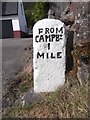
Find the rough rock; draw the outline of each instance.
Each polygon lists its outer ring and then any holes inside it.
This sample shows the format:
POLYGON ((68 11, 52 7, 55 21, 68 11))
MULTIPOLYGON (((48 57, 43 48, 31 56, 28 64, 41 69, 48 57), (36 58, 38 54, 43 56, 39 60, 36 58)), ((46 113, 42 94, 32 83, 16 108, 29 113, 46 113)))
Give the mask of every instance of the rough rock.
MULTIPOLYGON (((74 33, 73 42, 74 50, 69 51, 71 50, 68 47, 67 51, 68 49, 68 55, 71 60, 72 58, 71 53, 73 53, 73 62, 74 66, 77 66, 77 75, 78 73, 77 77, 80 79, 86 78, 87 80, 89 77, 88 75, 89 71, 89 67, 84 67, 86 66, 90 66, 90 51, 89 53, 90 49, 90 26, 89 28, 90 24, 90 1, 88 2, 71 2, 73 1, 66 3, 62 2, 61 4, 61 2, 57 3, 52 3, 55 5, 52 5, 51 9, 55 12, 55 16, 54 18, 61 20, 66 24, 66 28, 68 32, 68 36, 72 30, 74 33), (79 66, 77 62, 74 61, 80 61, 81 66, 79 66), (86 74, 83 73, 83 68, 85 68, 86 74), (85 75, 83 76, 83 78, 81 74, 85 75), (83 61, 82 59, 83 57, 83 61)), ((68 67, 69 69, 70 65, 68 62, 68 67)), ((70 38, 68 41, 70 41, 71 37, 70 38)))
POLYGON ((32 106, 40 102, 42 101, 40 100, 43 100, 40 94, 35 93, 33 89, 33 88, 29 90, 25 95, 21 97, 21 103, 22 107, 27 106, 32 106))

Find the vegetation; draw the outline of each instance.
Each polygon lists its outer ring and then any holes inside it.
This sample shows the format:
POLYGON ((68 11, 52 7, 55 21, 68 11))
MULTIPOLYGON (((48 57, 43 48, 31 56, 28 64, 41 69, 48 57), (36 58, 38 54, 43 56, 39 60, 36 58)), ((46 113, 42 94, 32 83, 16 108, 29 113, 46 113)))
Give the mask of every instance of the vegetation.
POLYGON ((27 24, 28 27, 35 25, 33 24, 35 23, 39 20, 47 17, 47 14, 50 6, 48 2, 30 2, 28 3, 24 3, 25 12, 27 24))
MULTIPOLYGON (((65 85, 61 88, 60 88, 54 92, 50 93, 41 93, 41 95, 43 99, 43 101, 40 101, 40 102, 33 105, 32 104, 28 106, 22 107, 20 105, 15 107, 15 106, 9 109, 7 113, 8 114, 4 116, 6 117, 13 118, 88 118, 88 108, 89 110, 88 101, 88 94, 89 84, 88 80, 84 81, 83 85, 81 86, 80 86, 78 81, 75 75, 74 70, 72 73, 67 76, 66 77, 66 81, 65 85)), ((24 77, 24 79, 25 79, 29 78, 26 74, 24 77)), ((30 80, 28 79, 30 81, 32 80, 30 79, 30 80)))
POLYGON ((37 2, 34 7, 33 14, 33 18, 35 23, 36 22, 41 19, 46 18, 47 18, 48 14, 49 7, 49 3, 47 2, 37 2))
POLYGON ((20 80, 21 78, 21 82, 19 86, 20 86, 19 89, 19 90, 21 94, 26 92, 33 86, 33 82, 32 78, 33 80, 32 74, 29 74, 25 73, 21 76, 20 80))
POLYGON ((35 3, 33 2, 25 2, 24 5, 25 13, 27 24, 28 29, 30 26, 33 26, 34 22, 32 15, 35 3))

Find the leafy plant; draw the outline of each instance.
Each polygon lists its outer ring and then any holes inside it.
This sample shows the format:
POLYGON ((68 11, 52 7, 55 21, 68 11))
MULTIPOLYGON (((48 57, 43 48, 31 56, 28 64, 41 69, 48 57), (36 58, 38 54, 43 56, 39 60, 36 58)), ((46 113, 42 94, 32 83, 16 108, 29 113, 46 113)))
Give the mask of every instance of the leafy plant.
POLYGON ((49 10, 50 4, 49 2, 26 2, 28 3, 24 3, 25 13, 27 24, 28 28, 33 26, 38 20, 45 18, 47 18, 48 10, 49 10))
POLYGON ((33 16, 34 22, 36 22, 41 19, 46 18, 48 14, 48 12, 50 5, 48 2, 36 2, 35 7, 34 5, 33 16))
POLYGON ((33 26, 34 22, 32 15, 35 4, 35 2, 24 2, 25 15, 26 16, 27 26, 28 28, 32 26, 33 26))

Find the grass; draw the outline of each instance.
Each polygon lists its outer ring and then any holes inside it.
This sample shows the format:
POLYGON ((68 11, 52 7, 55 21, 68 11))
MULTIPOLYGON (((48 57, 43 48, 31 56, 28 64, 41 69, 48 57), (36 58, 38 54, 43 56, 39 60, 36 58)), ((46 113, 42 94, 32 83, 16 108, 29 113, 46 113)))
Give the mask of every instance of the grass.
MULTIPOLYGON (((88 118, 89 104, 88 104, 89 99, 88 95, 89 87, 89 80, 84 80, 82 83, 82 85, 80 85, 79 81, 78 81, 76 76, 77 70, 77 66, 76 61, 79 57, 77 55, 81 53, 77 53, 78 50, 77 50, 73 52, 74 60, 74 68, 72 72, 66 76, 66 81, 64 86, 59 88, 54 92, 50 93, 41 93, 41 95, 43 99, 44 100, 34 105, 24 106, 26 107, 21 107, 20 105, 9 108, 7 112, 4 116, 7 117, 14 118, 18 117, 16 118, 88 118)), ((26 74, 26 73, 22 75, 20 79, 21 79, 21 84, 20 82, 19 88, 20 94, 24 94, 26 92, 32 87, 33 87, 33 79, 32 74, 26 74)))
POLYGON ((28 90, 28 86, 26 85, 21 85, 20 88, 20 92, 22 93, 27 91, 28 90))
POLYGON ((33 80, 32 74, 27 74, 25 73, 20 77, 21 81, 21 82, 19 86, 20 93, 24 93, 28 91, 28 89, 29 89, 33 86, 33 82, 32 78, 33 80))
MULTIPOLYGON (((20 106, 15 106, 11 108, 6 116, 16 118, 16 117, 23 118, 55 118, 87 118, 88 116, 88 92, 89 84, 88 80, 84 81, 83 85, 81 87, 79 84, 74 74, 75 73, 73 73, 66 77, 66 81, 65 85, 61 88, 58 88, 55 92, 49 93, 42 93, 41 96, 43 97, 43 101, 40 103, 36 104, 33 106, 22 107, 20 106)), ((23 77, 25 81, 30 79, 30 81, 32 80, 29 75, 26 75, 23 77)), ((23 87, 20 88, 22 89, 21 91, 25 92, 27 88, 23 87)))

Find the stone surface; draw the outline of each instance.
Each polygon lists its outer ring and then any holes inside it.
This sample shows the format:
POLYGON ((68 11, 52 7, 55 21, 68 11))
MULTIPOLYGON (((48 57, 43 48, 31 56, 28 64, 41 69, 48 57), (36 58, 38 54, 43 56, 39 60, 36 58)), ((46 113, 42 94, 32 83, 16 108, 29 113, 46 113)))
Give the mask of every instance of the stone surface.
MULTIPOLYGON (((54 18, 56 18, 64 22, 66 26, 66 32, 70 34, 67 34, 67 38, 69 37, 70 39, 67 39, 67 45, 65 46, 71 45, 68 47, 67 46, 66 52, 67 50, 66 64, 66 68, 70 68, 71 64, 70 60, 71 61, 73 60, 73 66, 72 68, 76 67, 77 71, 76 70, 79 81, 81 81, 82 82, 84 78, 85 81, 85 78, 88 79, 88 74, 89 72, 88 67, 78 65, 75 61, 79 60, 81 65, 86 63, 86 61, 89 66, 90 66, 90 51, 89 53, 90 49, 90 26, 89 28, 90 24, 90 1, 86 2, 75 2, 71 1, 67 3, 65 2, 58 2, 60 3, 56 2, 55 4, 55 2, 51 4, 50 8, 51 10, 51 14, 53 10, 55 14, 54 18), (70 41, 70 40, 72 36, 72 32, 71 31, 75 32, 74 33, 73 40, 72 38, 73 43, 73 47, 74 49, 70 51, 71 48, 69 47, 71 46, 72 48, 72 45, 70 41), (84 61, 82 61, 82 56, 84 59, 84 61), (85 67, 85 72, 83 72, 83 70, 85 67), (70 53, 73 53, 73 59, 72 58, 72 54, 70 53), (68 40, 69 42, 71 44, 68 44, 68 40), (71 52, 68 52, 69 51, 71 52)), ((66 69, 66 72, 69 72, 71 69, 68 69, 68 71, 66 69)))
POLYGON ((22 107, 25 106, 31 106, 41 102, 43 99, 40 94, 35 93, 32 87, 26 94, 25 92, 25 95, 21 97, 21 103, 22 107))
POLYGON ((44 19, 39 21, 34 25, 33 32, 33 46, 34 50, 33 55, 34 75, 34 91, 37 92, 51 92, 56 90, 59 86, 64 84, 65 78, 65 47, 66 43, 65 36, 65 28, 64 23, 59 20, 51 19, 44 19))

